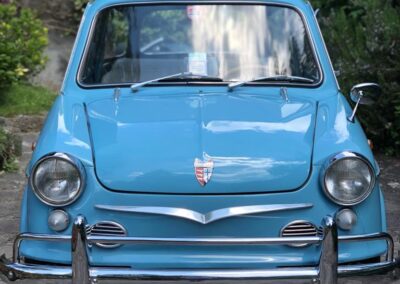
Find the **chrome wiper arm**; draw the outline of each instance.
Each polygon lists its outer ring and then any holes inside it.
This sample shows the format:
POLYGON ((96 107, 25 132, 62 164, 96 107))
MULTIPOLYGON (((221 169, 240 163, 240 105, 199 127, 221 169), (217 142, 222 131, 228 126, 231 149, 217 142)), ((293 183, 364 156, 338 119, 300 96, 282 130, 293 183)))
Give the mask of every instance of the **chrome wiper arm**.
POLYGON ((303 77, 296 76, 280 75, 276 75, 278 76, 273 76, 261 77, 251 80, 243 81, 232 83, 228 85, 228 90, 232 92, 235 88, 248 84, 248 83, 266 81, 278 81, 295 82, 312 83, 315 81, 311 79, 303 77))
POLYGON ((211 81, 215 82, 215 81, 219 82, 223 82, 224 81, 222 78, 214 76, 202 75, 201 74, 189 73, 189 75, 182 76, 180 77, 164 79, 161 81, 211 81))
POLYGON ((133 84, 130 89, 134 92, 138 91, 141 87, 145 86, 152 83, 170 80, 176 79, 183 80, 187 80, 191 79, 196 80, 219 81, 223 82, 223 79, 218 77, 214 77, 205 75, 197 74, 190 72, 181 72, 183 73, 179 73, 166 76, 154 79, 139 83, 133 84))
POLYGON ((131 85, 131 90, 134 92, 138 91, 140 88, 149 84, 161 81, 163 80, 176 78, 190 76, 193 74, 190 72, 182 72, 180 73, 174 74, 146 81, 138 83, 131 85))

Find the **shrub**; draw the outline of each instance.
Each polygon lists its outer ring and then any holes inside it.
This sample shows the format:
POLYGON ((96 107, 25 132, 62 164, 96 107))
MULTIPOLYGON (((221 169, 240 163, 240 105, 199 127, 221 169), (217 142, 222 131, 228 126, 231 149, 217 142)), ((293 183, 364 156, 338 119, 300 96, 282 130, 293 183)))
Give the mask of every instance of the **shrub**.
POLYGON ((313 3, 321 9, 319 19, 325 39, 336 69, 340 71, 339 79, 343 93, 348 94, 352 85, 363 82, 378 82, 383 89, 383 95, 376 105, 369 107, 361 106, 358 116, 369 136, 374 142, 378 149, 388 154, 400 154, 400 15, 400 8, 395 1, 379 0, 354 0, 326 1, 318 0, 313 3))
POLYGON ((6 132, 1 128, 0 129, 0 170, 11 171, 16 170, 17 166, 15 158, 16 156, 21 154, 21 142, 17 137, 10 134, 6 132))
POLYGON ((0 4, 0 89, 4 89, 13 83, 37 72, 45 65, 45 58, 43 55, 43 51, 47 44, 47 30, 43 25, 41 21, 37 19, 35 15, 30 9, 24 8, 19 8, 15 5, 11 3, 7 4, 0 4))

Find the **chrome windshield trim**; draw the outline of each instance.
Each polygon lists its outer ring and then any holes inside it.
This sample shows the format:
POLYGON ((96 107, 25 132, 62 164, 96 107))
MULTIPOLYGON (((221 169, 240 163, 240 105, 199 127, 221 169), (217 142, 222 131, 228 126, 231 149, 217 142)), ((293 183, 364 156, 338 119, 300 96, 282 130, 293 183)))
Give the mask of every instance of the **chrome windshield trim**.
POLYGON ((200 223, 205 225, 219 220, 237 216, 250 215, 260 213, 266 213, 291 210, 304 209, 312 208, 314 204, 308 203, 302 203, 298 204, 281 204, 261 205, 245 206, 225 208, 219 209, 203 214, 196 211, 184 208, 164 207, 140 206, 124 206, 102 205, 95 205, 95 208, 103 210, 131 213, 136 213, 158 215, 163 215, 176 217, 185 219, 200 223))
MULTIPOLYGON (((331 56, 330 56, 326 43, 325 39, 323 36, 321 28, 317 17, 318 12, 314 13, 314 15, 313 16, 316 23, 317 28, 318 32, 319 35, 323 44, 323 48, 325 52, 328 59, 329 64, 334 78, 334 80, 339 91, 341 90, 341 88, 336 75, 331 56)), ((313 11, 313 7, 310 1, 308 1, 308 4, 311 8, 313 11)))
MULTIPOLYGON (((81 82, 82 72, 83 66, 85 63, 91 42, 93 38, 94 31, 98 18, 102 11, 112 7, 131 5, 135 6, 154 5, 182 5, 199 4, 199 2, 195 0, 186 0, 182 1, 178 0, 155 0, 153 1, 147 0, 135 2, 124 2, 105 5, 99 9, 91 20, 90 27, 86 37, 84 49, 80 56, 78 69, 75 78, 75 80, 78 86, 83 89, 108 88, 112 88, 124 86, 129 87, 136 82, 131 82, 127 84, 122 83, 108 84, 85 84, 81 82)), ((286 3, 279 3, 271 1, 255 0, 206 0, 201 2, 201 5, 210 5, 215 4, 224 5, 260 5, 282 7, 292 9, 299 14, 305 27, 312 51, 320 76, 318 82, 311 84, 292 83, 288 85, 317 88, 325 81, 325 73, 323 69, 318 48, 311 31, 310 23, 303 10, 292 4, 286 3)), ((272 81, 272 84, 263 83, 267 86, 274 85, 272 81)), ((225 85, 230 82, 221 82, 225 85)))

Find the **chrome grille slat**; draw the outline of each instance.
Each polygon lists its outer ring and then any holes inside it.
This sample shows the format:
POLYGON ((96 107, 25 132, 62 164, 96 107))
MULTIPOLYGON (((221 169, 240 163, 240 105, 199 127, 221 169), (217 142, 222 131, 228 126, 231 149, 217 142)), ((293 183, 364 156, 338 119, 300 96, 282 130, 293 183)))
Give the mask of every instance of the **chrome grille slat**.
POLYGON ((285 233, 289 233, 300 234, 310 232, 314 233, 317 231, 314 229, 306 229, 304 230, 285 230, 285 233))
POLYGON ((313 231, 286 231, 281 234, 288 234, 299 235, 299 236, 304 234, 309 233, 316 235, 316 231, 315 230, 313 231))
POLYGON ((115 226, 110 224, 104 223, 99 223, 95 224, 96 227, 100 227, 113 228, 117 228, 115 226))
POLYGON ((97 223, 93 226, 99 227, 112 228, 116 228, 116 226, 111 224, 105 223, 97 223))
POLYGON ((121 234, 105 233, 92 233, 89 235, 94 236, 125 236, 125 234, 121 234))
POLYGON ((97 236, 106 235, 110 235, 121 236, 125 236, 125 234, 120 232, 110 232, 94 231, 96 232, 92 232, 91 235, 99 235, 97 236))
MULTIPOLYGON (((283 237, 298 237, 298 235, 296 234, 282 234, 283 237)), ((313 233, 304 233, 306 234, 302 234, 302 236, 315 236, 315 234, 313 233)))
POLYGON ((291 229, 300 229, 315 228, 312 226, 303 225, 301 226, 290 226, 291 229))
MULTIPOLYGON (((111 237, 109 236, 122 237, 127 236, 127 232, 125 228, 121 225, 115 222, 109 221, 101 221, 87 228, 87 232, 88 236, 94 236, 99 237, 104 236, 111 237)), ((121 246, 118 244, 111 244, 97 243, 94 245, 104 248, 115 248, 121 246)))
POLYGON ((111 226, 106 226, 100 225, 95 227, 97 228, 95 229, 108 229, 113 230, 117 230, 119 229, 111 226))
POLYGON ((297 228, 288 227, 284 230, 300 231, 309 230, 314 230, 315 232, 316 228, 315 227, 311 227, 297 228))
POLYGON ((308 234, 311 234, 316 235, 315 230, 314 232, 312 231, 308 231, 306 232, 285 232, 281 234, 285 234, 298 235, 308 234))
MULTIPOLYGON (((283 237, 303 237, 318 236, 318 228, 312 223, 308 221, 297 220, 290 223, 283 227, 280 235, 283 237)), ((289 246, 298 247, 304 247, 308 245, 306 244, 293 244, 289 246)))
POLYGON ((126 233, 122 230, 118 230, 104 229, 100 229, 96 228, 92 230, 91 233, 95 233, 93 232, 100 233, 126 233))

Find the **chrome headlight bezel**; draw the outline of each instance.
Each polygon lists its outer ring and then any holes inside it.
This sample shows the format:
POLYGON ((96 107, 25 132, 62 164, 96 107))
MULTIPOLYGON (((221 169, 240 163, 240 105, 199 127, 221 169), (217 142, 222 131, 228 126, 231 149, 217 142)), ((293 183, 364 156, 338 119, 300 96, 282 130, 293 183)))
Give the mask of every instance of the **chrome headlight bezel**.
POLYGON ((375 186, 376 180, 376 176, 374 168, 371 164, 367 158, 360 154, 354 152, 348 151, 343 151, 331 157, 325 164, 321 172, 321 185, 323 189, 325 196, 335 203, 342 206, 353 206, 358 204, 362 202, 369 197, 372 191, 375 186), (331 194, 327 188, 326 181, 327 177, 328 169, 338 162, 345 160, 346 159, 355 159, 360 161, 364 163, 368 168, 371 178, 371 180, 368 189, 361 195, 357 198, 347 201, 338 199, 331 194))
POLYGON ((82 162, 78 159, 68 154, 64 153, 54 152, 56 153, 51 153, 43 157, 36 162, 33 167, 29 179, 29 183, 32 190, 39 200, 45 204, 54 207, 60 207, 67 206, 73 203, 81 196, 84 189, 86 185, 86 173, 82 162), (56 202, 43 195, 38 188, 36 188, 34 180, 35 176, 37 170, 41 164, 50 159, 57 159, 62 160, 68 163, 75 168, 79 175, 80 181, 80 185, 74 197, 64 201, 56 202))

